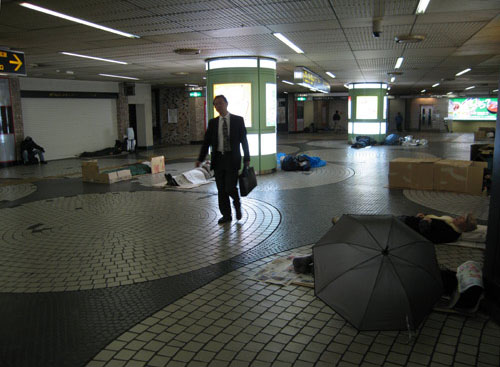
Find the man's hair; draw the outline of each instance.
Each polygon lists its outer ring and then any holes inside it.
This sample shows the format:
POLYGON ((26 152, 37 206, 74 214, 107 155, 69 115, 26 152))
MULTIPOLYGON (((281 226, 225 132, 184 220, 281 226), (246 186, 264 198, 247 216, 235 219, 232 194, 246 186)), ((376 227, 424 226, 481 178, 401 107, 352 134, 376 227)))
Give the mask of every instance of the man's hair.
POLYGON ((477 227, 477 222, 475 217, 472 213, 468 213, 465 217, 465 221, 464 225, 463 232, 469 232, 475 230, 477 227))
POLYGON ((218 95, 214 98, 213 103, 215 103, 216 99, 221 98, 225 101, 226 105, 228 102, 225 96, 223 95, 218 95))

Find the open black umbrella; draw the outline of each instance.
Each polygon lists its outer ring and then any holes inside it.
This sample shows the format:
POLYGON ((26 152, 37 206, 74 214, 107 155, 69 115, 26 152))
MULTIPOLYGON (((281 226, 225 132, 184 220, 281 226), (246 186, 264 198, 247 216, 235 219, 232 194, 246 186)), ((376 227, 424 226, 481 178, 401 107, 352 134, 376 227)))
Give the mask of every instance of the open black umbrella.
POLYGON ((442 294, 442 284, 433 244, 393 216, 387 215, 362 216, 356 215, 344 215, 319 241, 313 248, 315 280, 315 294, 359 330, 415 330, 442 294))

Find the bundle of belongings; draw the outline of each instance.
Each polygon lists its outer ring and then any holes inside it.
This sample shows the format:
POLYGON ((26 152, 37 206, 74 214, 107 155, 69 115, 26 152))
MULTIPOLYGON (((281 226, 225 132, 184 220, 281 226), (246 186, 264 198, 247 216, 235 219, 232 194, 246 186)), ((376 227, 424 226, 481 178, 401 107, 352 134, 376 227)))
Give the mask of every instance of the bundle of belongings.
POLYGON ((356 136, 356 139, 353 145, 351 145, 351 147, 356 149, 363 148, 368 147, 366 146, 376 145, 377 141, 372 138, 368 136, 356 136))
POLYGON ((294 155, 287 155, 284 153, 278 153, 277 155, 278 165, 281 165, 281 169, 285 171, 308 171, 312 168, 322 167, 326 165, 326 161, 322 160, 318 157, 312 157, 304 154, 294 155))
POLYGON ((200 166, 193 169, 187 171, 179 175, 172 176, 172 175, 166 172, 165 176, 168 186, 175 186, 181 188, 193 188, 213 181, 212 179, 214 174, 210 167, 210 161, 204 161, 200 166))
POLYGON ((423 145, 424 146, 428 144, 428 141, 425 139, 414 139, 413 136, 409 135, 401 139, 401 145, 408 146, 419 146, 423 145))

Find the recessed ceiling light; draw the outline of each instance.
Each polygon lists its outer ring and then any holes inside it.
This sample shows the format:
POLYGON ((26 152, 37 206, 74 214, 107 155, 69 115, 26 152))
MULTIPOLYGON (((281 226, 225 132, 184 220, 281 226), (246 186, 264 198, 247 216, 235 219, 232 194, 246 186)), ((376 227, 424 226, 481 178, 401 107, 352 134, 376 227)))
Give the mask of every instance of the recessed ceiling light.
POLYGON ((401 68, 400 67, 404 59, 403 57, 399 57, 397 60, 396 64, 395 65, 395 69, 401 68))
POLYGON ((301 54, 305 52, 302 50, 282 34, 280 33, 273 33, 274 36, 291 48, 297 53, 299 53, 301 54))
POLYGON ((332 78, 336 78, 336 76, 332 73, 327 71, 326 74, 332 78))
POLYGON ((431 0, 420 0, 416 10, 415 14, 423 14, 425 12, 428 5, 430 1, 431 0))
POLYGON ((98 74, 98 75, 107 77, 118 78, 134 80, 139 80, 138 78, 123 76, 108 74, 98 74))
POLYGON ((475 86, 472 86, 465 88, 465 90, 469 90, 475 88, 475 86))
POLYGON ((113 33, 130 38, 140 38, 140 36, 124 32, 114 29, 97 24, 81 19, 64 14, 32 4, 25 2, 23 2, 18 5, 37 11, 50 15, 61 18, 81 24, 95 28, 105 31, 113 33))
POLYGON ((435 87, 440 85, 440 83, 436 83, 431 86, 434 87, 435 87))
POLYGON ((286 80, 282 80, 283 83, 291 85, 293 85, 295 84, 286 80))
POLYGON ((454 75, 458 76, 462 75, 470 71, 472 69, 468 68, 454 75))
POLYGON ((117 61, 115 60, 102 58, 91 56, 79 54, 67 52, 60 52, 60 53, 65 55, 78 57, 83 58, 91 59, 101 61, 107 62, 120 64, 124 64, 124 65, 128 64, 127 62, 117 61))
POLYGON ((396 77, 392 76, 394 77, 391 77, 390 81, 393 82, 395 81, 396 77))

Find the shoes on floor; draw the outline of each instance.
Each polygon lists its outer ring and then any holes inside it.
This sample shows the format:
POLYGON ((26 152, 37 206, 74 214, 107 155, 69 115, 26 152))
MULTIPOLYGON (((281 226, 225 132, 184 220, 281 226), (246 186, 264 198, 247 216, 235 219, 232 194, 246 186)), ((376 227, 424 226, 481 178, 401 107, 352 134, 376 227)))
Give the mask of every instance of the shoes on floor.
POLYGON ((232 217, 228 216, 224 216, 222 217, 218 220, 218 224, 224 224, 232 221, 232 217))
POLYGON ((45 161, 42 161, 39 163, 43 164, 47 164, 49 162, 45 161))
POLYGON ((165 177, 167 181, 167 184, 170 186, 179 186, 171 174, 167 173, 166 172, 165 177))
POLYGON ((237 205, 235 203, 234 208, 235 206, 236 215, 236 219, 238 220, 242 219, 241 204, 237 205))

